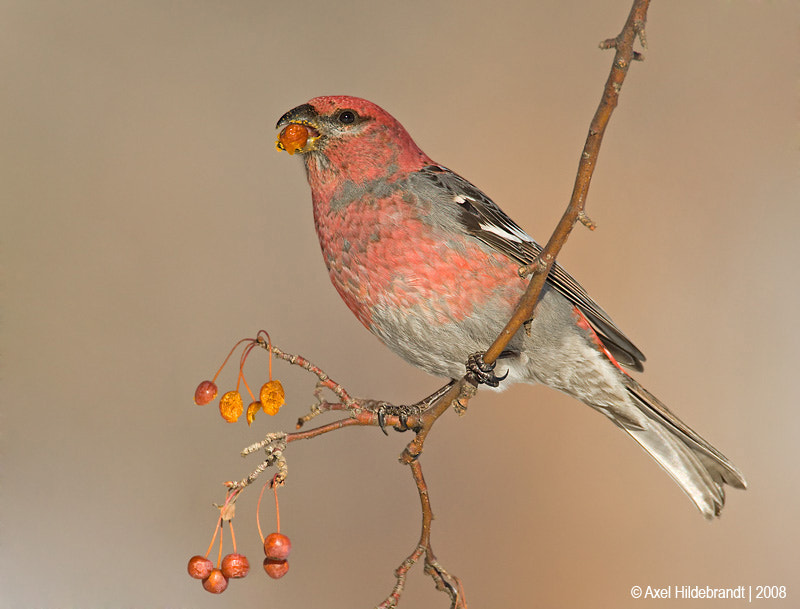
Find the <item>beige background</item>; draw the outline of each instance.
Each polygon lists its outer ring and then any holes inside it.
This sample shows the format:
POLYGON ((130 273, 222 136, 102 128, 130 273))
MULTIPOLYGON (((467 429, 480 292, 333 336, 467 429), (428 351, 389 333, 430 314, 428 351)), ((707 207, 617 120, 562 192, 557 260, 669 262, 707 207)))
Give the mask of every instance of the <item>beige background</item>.
MULTIPOLYGON (((545 241, 571 190, 577 158, 612 57, 596 43, 620 31, 629 0, 512 2, 47 2, 0 2, 0 195, 2 199, 2 529, 0 533, 0 606, 17 608, 98 607, 371 607, 385 597, 394 582, 392 571, 416 542, 419 504, 408 474, 395 460, 408 436, 353 429, 290 448, 290 481, 282 493, 283 528, 294 540, 291 574, 277 583, 262 574, 253 516, 256 491, 243 496, 237 517, 239 543, 257 568, 217 599, 185 575, 185 561, 208 545, 224 480, 243 476, 257 460, 242 461, 237 451, 270 430, 289 429, 311 401, 312 379, 279 365, 291 404, 275 419, 229 425, 191 400, 195 384, 212 374, 233 341, 264 327, 283 348, 307 355, 357 394, 409 403, 439 385, 390 354, 355 321, 328 283, 314 234, 307 186, 298 160, 274 151, 274 123, 283 112, 318 94, 345 93, 367 97, 395 113, 430 155, 476 182, 537 238, 545 241)), ((798 332, 797 3, 670 1, 651 8, 647 62, 632 69, 603 148, 588 207, 600 230, 577 230, 561 259, 649 356, 644 383, 734 461, 752 483, 748 493, 731 492, 722 520, 707 524, 667 476, 631 441, 587 408, 545 388, 515 387, 502 394, 481 393, 465 417, 447 416, 431 436, 423 459, 435 510, 434 544, 441 562, 464 579, 471 607, 655 607, 656 601, 630 599, 632 585, 788 585, 789 600, 754 603, 755 607, 798 606, 799 479, 798 332)), ((414 573, 403 607, 447 607, 428 579, 414 573)), ((681 608, 743 606, 745 602, 672 602, 681 608)), ((259 356, 248 371, 254 385, 262 380, 266 361, 259 356)), ((236 379, 230 369, 221 384, 228 390, 236 379)))

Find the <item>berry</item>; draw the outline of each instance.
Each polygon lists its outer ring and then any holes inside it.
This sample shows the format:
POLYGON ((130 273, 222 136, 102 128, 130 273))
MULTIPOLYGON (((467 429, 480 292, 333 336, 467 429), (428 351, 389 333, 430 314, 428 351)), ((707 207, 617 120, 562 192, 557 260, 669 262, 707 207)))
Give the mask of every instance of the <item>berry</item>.
POLYGON ((243 412, 244 410, 242 395, 237 391, 229 391, 224 394, 220 400, 220 413, 225 420, 230 423, 236 422, 243 412))
POLYGON ((265 572, 273 579, 280 579, 289 571, 289 563, 285 560, 272 560, 268 558, 265 558, 263 564, 265 572))
POLYGON ((205 380, 199 384, 195 392, 194 400, 197 405, 203 405, 207 404, 213 400, 217 394, 217 386, 213 381, 205 380))
POLYGON ((221 565, 222 574, 227 578, 244 578, 248 573, 250 569, 248 559, 243 555, 235 553, 226 555, 222 560, 221 565))
POLYGON ((206 591, 215 594, 220 594, 228 587, 228 580, 224 575, 221 570, 215 568, 210 573, 203 581, 203 586, 206 591))
POLYGON ((255 401, 250 403, 246 411, 246 419, 248 426, 252 424, 258 411, 262 409, 262 405, 260 401, 255 401))
POLYGON ((305 145, 309 137, 309 129, 303 125, 297 124, 290 124, 280 132, 277 144, 279 148, 284 150, 292 155, 298 150, 302 149, 305 145))
POLYGON ((264 384, 260 391, 260 402, 265 412, 270 415, 275 415, 285 402, 285 391, 280 381, 276 380, 271 380, 264 384))
POLYGON ((288 557, 291 550, 291 543, 288 537, 280 533, 272 533, 264 539, 264 551, 267 558, 274 561, 285 561, 288 557))
POLYGON ((191 558, 188 564, 188 572, 191 577, 197 579, 206 579, 213 569, 213 565, 211 561, 204 556, 196 555, 191 558))

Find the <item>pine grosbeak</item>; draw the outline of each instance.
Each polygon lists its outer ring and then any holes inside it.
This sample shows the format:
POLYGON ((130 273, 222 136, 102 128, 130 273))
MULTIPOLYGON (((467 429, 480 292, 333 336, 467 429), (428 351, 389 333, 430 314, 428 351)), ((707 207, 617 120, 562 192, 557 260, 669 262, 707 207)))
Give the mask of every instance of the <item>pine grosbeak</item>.
MULTIPOLYGON (((528 282, 517 275, 520 265, 531 263, 542 248, 481 191, 465 179, 430 159, 415 143, 400 123, 381 108, 366 100, 343 96, 318 97, 283 114, 275 128, 283 128, 277 147, 302 154, 312 194, 313 214, 322 252, 334 287, 361 323, 393 351, 412 364, 432 374, 455 379, 465 375, 465 363, 471 354, 488 349, 510 316, 528 282), (301 132, 298 141, 288 131, 301 132)), ((746 488, 744 477, 723 455, 681 421, 622 368, 642 370, 643 355, 563 267, 553 267, 528 332, 519 331, 498 362, 498 371, 507 373, 505 382, 541 383, 571 395, 605 415, 626 432, 666 470, 708 519, 718 515, 725 501, 724 484, 746 488)))

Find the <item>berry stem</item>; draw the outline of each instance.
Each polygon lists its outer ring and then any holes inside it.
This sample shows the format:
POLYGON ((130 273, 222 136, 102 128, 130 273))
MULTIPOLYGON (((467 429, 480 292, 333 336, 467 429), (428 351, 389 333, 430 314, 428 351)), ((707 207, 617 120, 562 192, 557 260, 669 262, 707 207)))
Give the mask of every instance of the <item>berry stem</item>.
POLYGON ((272 486, 274 493, 276 509, 276 522, 277 532, 280 533, 280 514, 278 498, 277 487, 276 481, 274 477, 272 481, 272 486))
POLYGON ((257 401, 242 372, 241 374, 241 379, 244 383, 249 395, 250 395, 251 399, 251 401, 257 401))
POLYGON ((237 552, 236 544, 236 540, 234 531, 233 520, 229 520, 230 530, 232 541, 233 549, 233 553, 236 554, 237 552))
POLYGON ((243 381, 252 400, 255 401, 255 398, 245 378, 243 370, 246 360, 254 347, 259 344, 253 339, 246 339, 252 342, 246 347, 245 347, 240 358, 239 376, 238 376, 236 390, 239 391, 240 382, 243 381))
POLYGON ((211 550, 216 539, 217 534, 222 524, 222 518, 219 519, 215 527, 213 536, 208 548, 205 554, 205 558, 208 558, 211 550))
POLYGON ((260 506, 264 491, 269 483, 270 482, 266 482, 262 487, 257 503, 256 520, 258 532, 263 545, 265 539, 260 525, 260 506))
POLYGON ((218 376, 227 363, 233 353, 238 347, 238 346, 244 342, 253 341, 253 339, 245 338, 237 342, 232 348, 220 367, 211 381, 215 383, 218 376))
POLYGON ((221 566, 222 552, 223 544, 223 540, 224 526, 220 518, 219 527, 220 536, 217 567, 219 569, 221 566))
POLYGON ((268 365, 269 381, 272 381, 272 345, 270 336, 268 332, 262 329, 257 332, 256 339, 257 341, 261 340, 263 345, 264 335, 266 338, 267 348, 269 355, 268 365))

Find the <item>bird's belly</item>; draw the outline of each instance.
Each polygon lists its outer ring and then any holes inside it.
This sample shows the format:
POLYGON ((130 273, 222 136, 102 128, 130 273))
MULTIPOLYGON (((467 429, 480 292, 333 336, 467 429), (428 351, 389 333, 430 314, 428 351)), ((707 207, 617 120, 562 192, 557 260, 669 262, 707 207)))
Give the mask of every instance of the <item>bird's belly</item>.
POLYGON ((455 243, 429 229, 412 235, 414 224, 406 222, 401 227, 384 223, 373 225, 370 230, 344 231, 320 239, 332 282, 344 301, 362 323, 396 353, 412 364, 436 375, 454 377, 463 375, 465 361, 470 354, 487 348, 507 321, 527 283, 516 274, 517 265, 501 254, 489 251, 481 243, 455 243))

